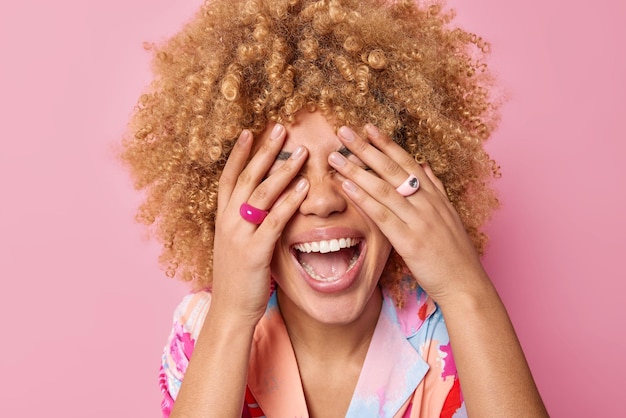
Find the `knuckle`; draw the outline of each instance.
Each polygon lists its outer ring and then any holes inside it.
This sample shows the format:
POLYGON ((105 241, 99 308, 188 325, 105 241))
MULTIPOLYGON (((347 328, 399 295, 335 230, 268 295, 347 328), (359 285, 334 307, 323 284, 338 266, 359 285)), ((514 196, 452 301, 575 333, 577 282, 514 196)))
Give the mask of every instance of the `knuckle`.
POLYGON ((358 175, 361 170, 361 168, 356 165, 352 163, 348 163, 346 167, 346 174, 351 177, 358 175))
POLYGON ((354 142, 354 147, 355 151, 359 152, 363 152, 371 145, 365 141, 361 140, 358 140, 354 142))
POLYGON ((268 154, 273 152, 273 148, 272 147, 268 141, 266 141, 262 143, 258 151, 258 153, 263 154, 268 154))
POLYGON ((415 164, 415 160, 413 156, 409 154, 404 154, 406 155, 403 155, 401 162, 400 160, 400 165, 402 166, 409 167, 413 166, 415 164))
POLYGON ((274 213, 270 212, 264 220, 263 223, 264 227, 265 227, 272 230, 280 229, 282 225, 279 219, 274 213))
POLYGON ((372 216, 375 222, 380 223, 385 223, 390 219, 391 215, 392 215, 390 210, 386 207, 382 207, 376 210, 375 210, 372 216))
POLYGON ((247 185, 251 183, 252 183, 252 177, 248 171, 244 170, 238 177, 238 183, 243 185, 247 185))
POLYGON ((251 196, 253 200, 261 202, 264 202, 267 197, 269 192, 268 187, 268 186, 264 184, 260 184, 254 191, 251 196))
POLYGON ((384 169, 384 170, 387 174, 391 176, 395 176, 396 174, 400 174, 401 170, 401 166, 394 161, 390 159, 389 158, 385 164, 384 169))
POLYGON ((288 163, 282 164, 279 170, 279 172, 280 172, 286 175, 291 175, 298 171, 298 166, 290 161, 288 163))
POLYGON ((381 182, 377 182, 376 189, 376 193, 382 197, 386 197, 392 195, 390 194, 395 192, 395 189, 388 183, 384 181, 379 181, 381 182))
POLYGON ((221 189, 222 189, 228 185, 232 184, 233 180, 231 176, 226 173, 222 173, 218 181, 218 188, 221 189))

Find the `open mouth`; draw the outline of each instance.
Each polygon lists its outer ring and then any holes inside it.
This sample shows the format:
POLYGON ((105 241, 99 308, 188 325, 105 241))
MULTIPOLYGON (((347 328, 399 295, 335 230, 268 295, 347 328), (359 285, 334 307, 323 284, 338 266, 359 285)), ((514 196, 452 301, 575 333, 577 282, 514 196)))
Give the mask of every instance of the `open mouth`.
POLYGON ((311 278, 318 281, 327 282, 336 281, 347 273, 356 265, 360 255, 363 239, 347 237, 343 238, 300 243, 296 244, 291 248, 297 261, 311 278))

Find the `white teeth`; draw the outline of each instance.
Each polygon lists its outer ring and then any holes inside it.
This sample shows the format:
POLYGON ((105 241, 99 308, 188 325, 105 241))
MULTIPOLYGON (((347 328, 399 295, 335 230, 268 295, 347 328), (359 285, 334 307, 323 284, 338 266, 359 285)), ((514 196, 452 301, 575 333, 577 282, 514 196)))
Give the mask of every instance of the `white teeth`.
MULTIPOLYGON (((331 282, 339 279, 342 275, 337 272, 336 271, 334 276, 327 277, 323 277, 317 274, 313 267, 305 263, 301 262, 302 267, 307 273, 310 277, 318 281, 327 282, 331 282)), ((354 254, 346 271, 344 274, 350 271, 354 266, 358 260, 359 257, 358 254, 354 254)))
POLYGON ((312 253, 310 252, 318 253, 316 252, 323 253, 336 252, 343 248, 348 248, 356 245, 359 243, 359 239, 355 238, 341 238, 339 239, 323 240, 315 242, 310 242, 298 244, 294 245, 295 249, 301 252, 312 253))

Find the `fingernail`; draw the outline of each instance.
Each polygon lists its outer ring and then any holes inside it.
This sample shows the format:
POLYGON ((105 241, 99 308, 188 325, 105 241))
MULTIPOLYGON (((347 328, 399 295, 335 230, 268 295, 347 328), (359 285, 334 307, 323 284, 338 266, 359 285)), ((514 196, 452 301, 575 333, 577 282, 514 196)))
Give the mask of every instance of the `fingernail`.
POLYGON ((282 125, 277 123, 272 130, 270 137, 273 140, 275 140, 279 138, 282 133, 284 128, 283 127, 282 125))
POLYGON ((250 137, 250 132, 247 130, 243 130, 241 134, 240 135, 238 142, 241 145, 245 145, 247 144, 250 137))
POLYGON ((344 180, 342 184, 343 188, 348 192, 349 192, 353 193, 357 191, 357 189, 354 183, 348 180, 344 180))
POLYGON ((338 167, 343 167, 346 163, 345 159, 342 155, 337 152, 332 152, 329 157, 330 162, 334 165, 338 167))
POLYGON ((298 192, 300 192, 304 190, 307 186, 307 180, 305 179, 300 179, 296 186, 295 190, 298 192))
POLYGON ((340 136, 344 138, 347 142, 351 142, 353 141, 355 137, 354 133, 350 128, 343 126, 339 129, 339 131, 338 132, 340 136))
POLYGON ((294 151, 291 156, 291 158, 295 160, 296 159, 300 158, 303 154, 305 149, 303 146, 298 146, 294 151))
POLYGON ((368 124, 365 125, 365 129, 369 136, 376 137, 379 135, 379 130, 373 125, 368 123, 368 124))

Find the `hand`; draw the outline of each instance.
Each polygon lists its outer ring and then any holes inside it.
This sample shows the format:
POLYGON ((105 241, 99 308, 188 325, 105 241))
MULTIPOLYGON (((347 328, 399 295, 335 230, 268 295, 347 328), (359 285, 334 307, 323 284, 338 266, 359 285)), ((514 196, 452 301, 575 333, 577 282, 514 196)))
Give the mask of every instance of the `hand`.
POLYGON ((264 179, 275 160, 286 137, 284 126, 277 124, 269 135, 264 139, 254 155, 246 165, 252 150, 252 134, 246 130, 242 132, 230 155, 220 178, 214 243, 212 301, 212 310, 217 309, 228 315, 236 315, 245 320, 251 320, 256 324, 263 314, 269 297, 271 280, 270 265, 275 245, 285 226, 305 198, 309 186, 306 179, 294 180, 307 156, 306 148, 297 149, 292 153, 292 157, 264 179), (243 202, 270 212, 259 226, 243 219, 238 212, 243 202))
POLYGON ((345 179, 341 185, 349 198, 369 217, 374 221, 389 240, 420 285, 436 302, 459 292, 470 292, 476 288, 477 279, 484 284, 488 279, 482 267, 477 253, 457 213, 447 197, 443 184, 433 173, 429 166, 418 164, 412 156, 373 126, 367 124, 365 128, 369 142, 360 137, 347 127, 340 128, 338 136, 344 145, 369 168, 376 173, 370 172, 336 152, 329 155, 329 163, 345 179), (405 198, 395 189, 406 180, 410 173, 418 178, 420 185, 417 192, 405 198))

